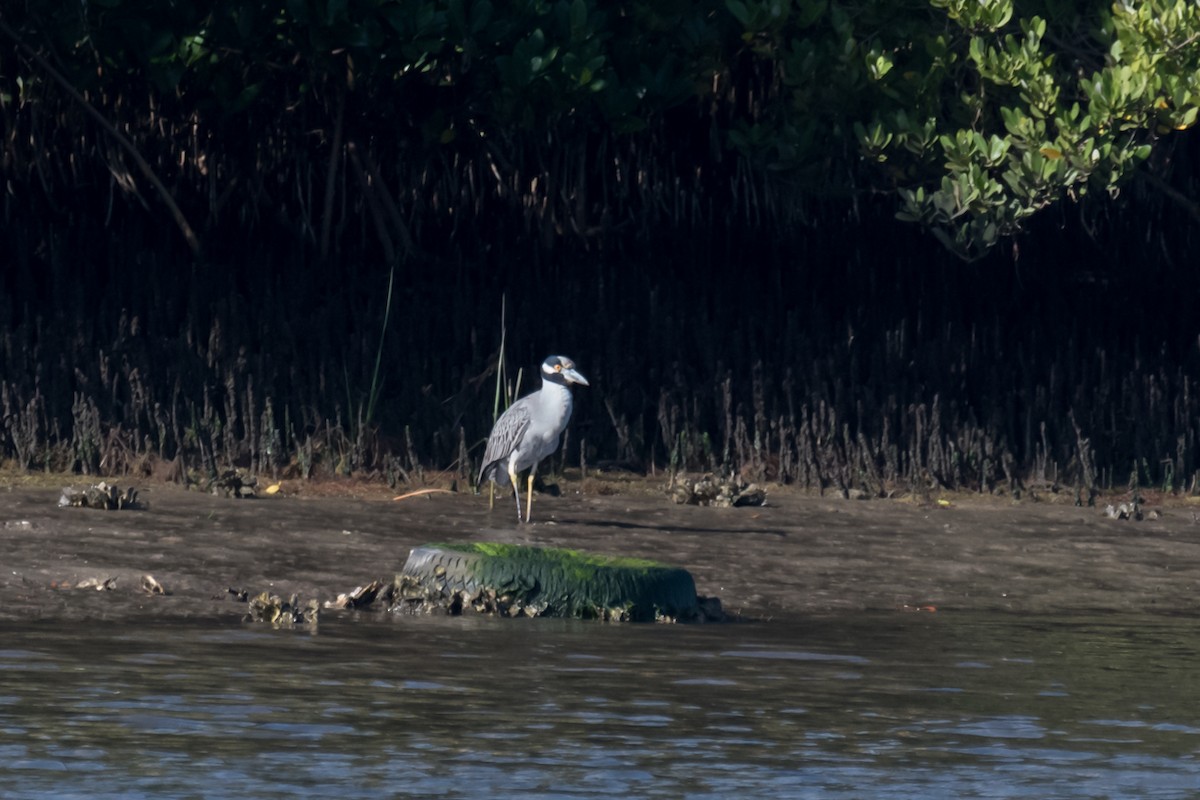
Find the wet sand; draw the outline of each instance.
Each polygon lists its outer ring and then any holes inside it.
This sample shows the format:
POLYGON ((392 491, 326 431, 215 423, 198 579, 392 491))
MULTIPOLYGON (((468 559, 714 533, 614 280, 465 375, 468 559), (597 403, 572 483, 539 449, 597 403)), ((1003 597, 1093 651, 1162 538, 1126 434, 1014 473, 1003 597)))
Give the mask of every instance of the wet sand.
POLYGON ((280 494, 245 501, 212 496, 161 483, 137 484, 146 509, 113 511, 57 507, 63 483, 14 479, 0 482, 0 620, 240 618, 246 607, 229 596, 228 588, 329 600, 375 578, 391 579, 415 545, 441 541, 488 540, 569 547, 610 554, 647 557, 685 567, 694 574, 700 594, 719 597, 726 609, 749 618, 770 620, 870 610, 922 613, 984 610, 1023 613, 1119 612, 1176 614, 1194 612, 1200 596, 1200 503, 1181 497, 1143 507, 1162 516, 1139 521, 1110 519, 1097 508, 1077 508, 1063 495, 1039 502, 975 496, 949 497, 949 503, 836 499, 771 488, 766 507, 726 509, 677 505, 656 490, 657 484, 564 483, 562 497, 536 496, 533 525, 517 526, 510 496, 501 497, 489 513, 486 495, 434 494, 394 502, 381 486, 284 484, 280 494), (143 575, 152 575, 169 593, 155 596, 141 589, 143 575), (109 581, 109 590, 75 587, 109 581))

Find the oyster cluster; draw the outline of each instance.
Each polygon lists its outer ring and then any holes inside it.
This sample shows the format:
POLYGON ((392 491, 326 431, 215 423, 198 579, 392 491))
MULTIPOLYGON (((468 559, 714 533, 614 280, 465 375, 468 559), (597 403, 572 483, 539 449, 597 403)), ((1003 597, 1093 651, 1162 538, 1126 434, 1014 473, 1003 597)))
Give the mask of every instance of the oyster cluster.
POLYGON ((205 483, 205 488, 210 494, 240 499, 257 497, 257 478, 242 470, 228 469, 205 483))
POLYGON ((665 491, 676 504, 684 504, 723 507, 762 506, 766 504, 766 490, 754 483, 746 483, 736 476, 724 477, 715 477, 709 472, 695 479, 684 476, 675 476, 665 491))
POLYGON ((319 601, 312 599, 303 602, 297 594, 293 594, 287 599, 265 591, 252 596, 247 591, 231 588, 227 591, 235 600, 247 603, 247 610, 244 619, 249 622, 264 622, 276 627, 289 627, 295 625, 312 625, 317 623, 320 609, 319 601))
MULTIPOLYGON (((448 585, 444 568, 436 567, 432 578, 398 574, 392 583, 375 580, 323 604, 326 609, 368 609, 377 603, 388 612, 407 615, 447 614, 453 616, 476 613, 505 618, 538 617, 553 611, 547 602, 525 602, 512 593, 501 593, 489 588, 461 588, 448 585)), ((728 620, 718 598, 700 597, 696 610, 685 617, 674 617, 659 613, 656 619, 660 622, 707 622, 728 620)), ((596 607, 586 616, 599 621, 618 622, 632 621, 630 609, 596 607)))

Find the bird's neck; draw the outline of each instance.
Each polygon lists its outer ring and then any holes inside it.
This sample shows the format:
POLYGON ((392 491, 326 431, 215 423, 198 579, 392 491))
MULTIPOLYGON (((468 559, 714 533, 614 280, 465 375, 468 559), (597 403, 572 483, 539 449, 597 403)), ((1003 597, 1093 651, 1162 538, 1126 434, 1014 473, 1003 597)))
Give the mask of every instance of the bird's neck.
POLYGON ((568 385, 562 382, 547 379, 543 379, 542 390, 548 397, 559 398, 561 397, 568 407, 572 404, 572 393, 568 385))

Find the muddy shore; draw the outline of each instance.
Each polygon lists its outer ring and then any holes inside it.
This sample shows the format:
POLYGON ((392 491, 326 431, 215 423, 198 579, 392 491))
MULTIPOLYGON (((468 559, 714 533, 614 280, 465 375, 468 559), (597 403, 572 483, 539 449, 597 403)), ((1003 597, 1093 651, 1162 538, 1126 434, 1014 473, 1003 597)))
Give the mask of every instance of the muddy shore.
POLYGON ((506 497, 489 513, 486 496, 438 492, 397 502, 379 485, 324 487, 285 483, 274 496, 240 500, 212 496, 161 483, 138 485, 144 509, 115 511, 57 507, 63 485, 85 485, 77 479, 0 479, 0 621, 40 619, 239 618, 247 607, 230 596, 229 588, 329 600, 375 578, 390 579, 416 545, 437 541, 490 540, 569 547, 611 554, 653 558, 690 569, 701 594, 720 596, 725 608, 752 619, 778 620, 808 615, 878 610, 919 613, 990 610, 1023 613, 1107 612, 1180 614, 1194 612, 1200 596, 1200 504, 1193 498, 1170 498, 1147 503, 1143 520, 1106 518, 1101 507, 1122 497, 1104 498, 1098 508, 1076 507, 1067 496, 1049 495, 1039 501, 970 496, 906 500, 842 500, 771 488, 765 508, 715 508, 677 505, 654 487, 564 483, 562 496, 535 498, 533 526, 516 526, 506 497), (154 595, 142 586, 148 574, 168 592, 154 595))

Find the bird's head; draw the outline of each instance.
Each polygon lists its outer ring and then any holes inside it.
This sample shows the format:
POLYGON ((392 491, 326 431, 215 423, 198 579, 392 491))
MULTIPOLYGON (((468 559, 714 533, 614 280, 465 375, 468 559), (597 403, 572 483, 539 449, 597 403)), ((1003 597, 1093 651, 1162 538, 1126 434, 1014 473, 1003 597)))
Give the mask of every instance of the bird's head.
POLYGON ((572 384, 589 385, 588 381, 576 370, 574 362, 569 358, 562 356, 550 356, 542 364, 542 375, 544 380, 565 385, 572 384))

